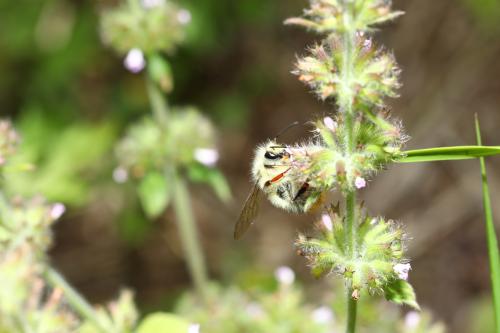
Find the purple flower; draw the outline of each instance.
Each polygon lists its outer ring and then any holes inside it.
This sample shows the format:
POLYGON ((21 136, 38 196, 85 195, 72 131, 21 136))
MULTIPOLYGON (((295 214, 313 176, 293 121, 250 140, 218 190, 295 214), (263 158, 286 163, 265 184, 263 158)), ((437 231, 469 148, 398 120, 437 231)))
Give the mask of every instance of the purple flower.
POLYGON ((143 8, 148 9, 153 9, 153 8, 165 5, 165 0, 141 0, 143 8))
POLYGON ((134 48, 129 51, 126 56, 123 63, 126 69, 133 73, 138 73, 142 71, 145 67, 146 63, 143 52, 139 49, 138 48, 134 48))
POLYGON ((186 9, 182 9, 178 11, 177 16, 177 20, 180 24, 185 25, 191 22, 192 17, 190 11, 189 11, 186 9))
POLYGON ((55 203, 57 204, 52 205, 50 212, 50 216, 53 220, 57 220, 58 219, 63 215, 66 210, 65 205, 61 203, 55 203))
POLYGON ((322 219, 322 223, 328 231, 332 231, 333 229, 333 224, 331 218, 328 214, 322 214, 321 219, 322 219))
POLYGON ((196 148, 194 152, 194 156, 197 161, 209 167, 214 167, 219 158, 219 154, 217 150, 216 149, 206 148, 196 148))
POLYGON ((327 116, 328 117, 324 117, 323 121, 325 125, 325 126, 333 132, 335 132, 338 126, 337 122, 335 122, 332 118, 327 116))
POLYGON ((358 190, 359 189, 366 187, 366 180, 363 178, 358 176, 359 177, 356 177, 355 182, 355 186, 358 190))
POLYGON ((287 286, 292 285, 295 279, 295 274, 293 270, 289 267, 285 266, 281 266, 276 269, 275 273, 275 277, 278 282, 283 285, 287 286))
POLYGON ((403 280, 407 280, 408 278, 409 271, 411 270, 411 265, 408 263, 403 264, 399 263, 399 264, 394 265, 393 269, 396 274, 397 274, 399 278, 403 280))

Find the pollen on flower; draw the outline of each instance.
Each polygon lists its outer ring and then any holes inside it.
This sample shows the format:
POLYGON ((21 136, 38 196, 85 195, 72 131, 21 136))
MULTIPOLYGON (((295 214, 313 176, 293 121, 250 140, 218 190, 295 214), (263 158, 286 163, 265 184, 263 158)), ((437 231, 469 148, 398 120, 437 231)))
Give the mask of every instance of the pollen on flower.
POLYGON ((279 266, 275 271, 275 277, 278 282, 283 285, 287 286, 292 285, 295 279, 295 274, 293 270, 289 267, 285 266, 279 266))
POLYGON ((399 278, 403 280, 407 280, 408 278, 409 272, 411 269, 411 265, 408 263, 404 263, 406 264, 397 263, 399 264, 394 265, 393 269, 396 274, 397 274, 399 278))
POLYGON ((194 156, 197 161, 209 167, 214 167, 219 158, 219 154, 217 150, 216 149, 206 148, 196 148, 194 152, 194 156))
POLYGON ((143 53, 140 49, 134 48, 129 51, 124 60, 124 65, 126 69, 133 73, 138 73, 142 71, 145 67, 146 65, 146 61, 143 53))

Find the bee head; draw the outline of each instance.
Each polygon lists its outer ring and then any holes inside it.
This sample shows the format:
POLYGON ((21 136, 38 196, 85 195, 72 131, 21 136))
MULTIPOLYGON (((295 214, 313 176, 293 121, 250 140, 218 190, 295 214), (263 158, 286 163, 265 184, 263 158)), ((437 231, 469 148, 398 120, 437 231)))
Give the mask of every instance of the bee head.
POLYGON ((271 163, 272 165, 272 162, 279 161, 285 157, 289 156, 286 145, 278 144, 274 141, 271 141, 266 144, 265 149, 262 150, 263 155, 264 159, 264 162, 271 163))
POLYGON ((280 144, 273 140, 269 140, 269 141, 261 145, 256 150, 252 170, 252 174, 254 181, 259 182, 270 179, 276 174, 282 171, 281 169, 288 167, 288 163, 287 160, 290 154, 286 145, 280 144))

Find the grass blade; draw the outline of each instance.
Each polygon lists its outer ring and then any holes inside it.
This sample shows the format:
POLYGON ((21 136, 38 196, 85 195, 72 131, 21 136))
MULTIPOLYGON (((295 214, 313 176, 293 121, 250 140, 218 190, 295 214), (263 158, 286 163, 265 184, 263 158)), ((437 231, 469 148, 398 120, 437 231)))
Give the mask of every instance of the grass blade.
POLYGON ((443 147, 429 148, 405 151, 405 156, 395 162, 402 163, 429 162, 435 161, 458 160, 471 159, 488 156, 496 155, 500 154, 500 146, 485 146, 480 145, 476 146, 463 146, 443 147))
MULTIPOLYGON (((494 225, 487 179, 484 157, 480 157, 480 161, 482 181, 483 198, 485 215, 487 243, 490 265, 490 271, 492 286, 496 333, 500 333, 500 259, 498 247, 498 243, 494 225)), ((482 146, 479 121, 476 113, 475 118, 475 124, 477 140, 477 145, 482 146)))

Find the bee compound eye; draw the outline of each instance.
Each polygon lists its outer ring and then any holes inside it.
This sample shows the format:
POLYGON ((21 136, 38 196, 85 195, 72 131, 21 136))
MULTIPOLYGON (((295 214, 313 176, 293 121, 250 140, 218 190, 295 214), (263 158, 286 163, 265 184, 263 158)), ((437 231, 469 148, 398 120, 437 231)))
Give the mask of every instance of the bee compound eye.
POLYGON ((280 158, 283 156, 280 154, 276 154, 269 151, 267 151, 264 156, 266 159, 275 160, 280 158))

